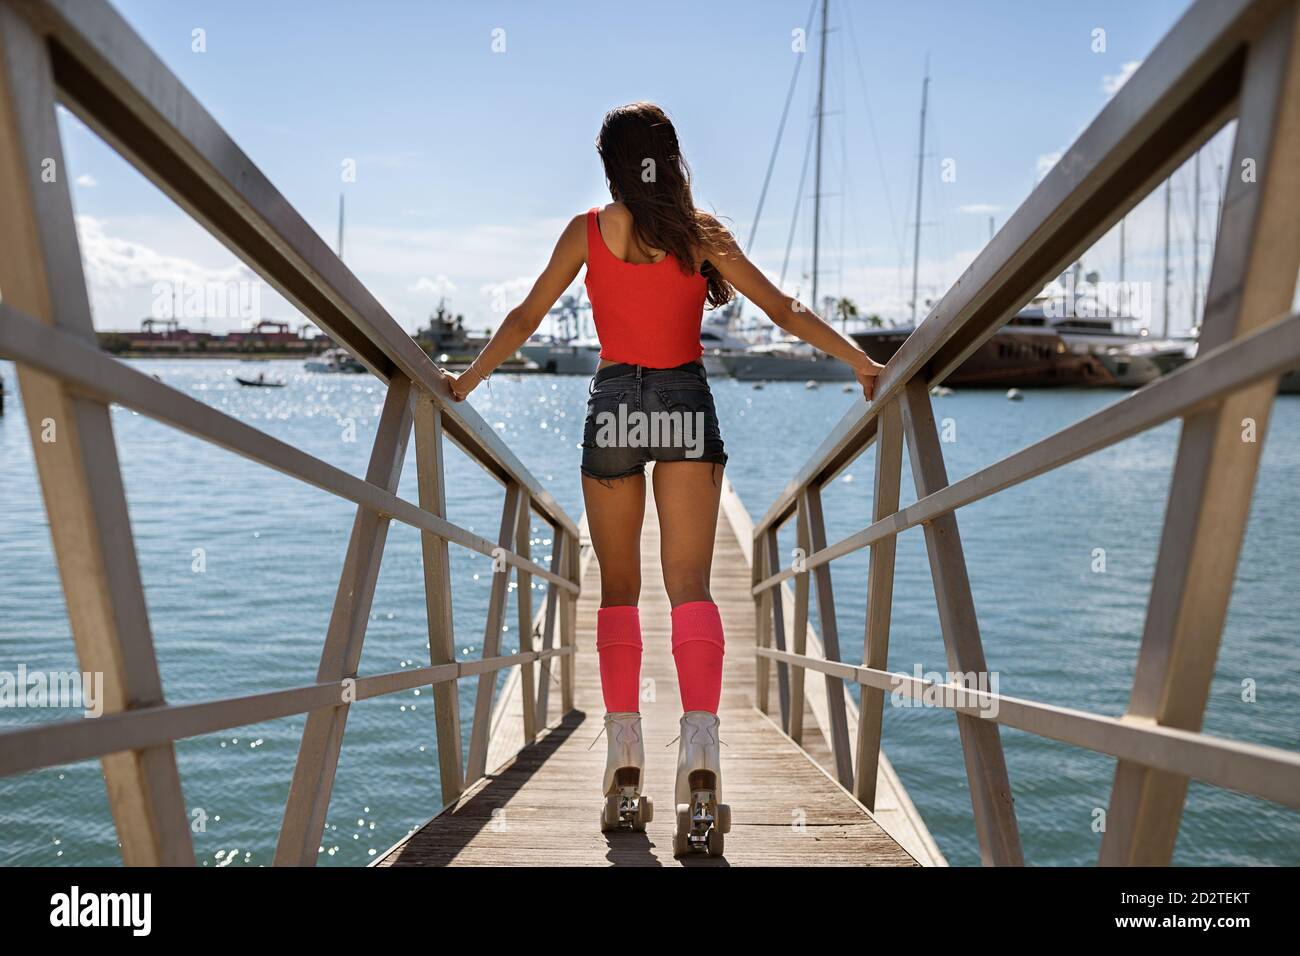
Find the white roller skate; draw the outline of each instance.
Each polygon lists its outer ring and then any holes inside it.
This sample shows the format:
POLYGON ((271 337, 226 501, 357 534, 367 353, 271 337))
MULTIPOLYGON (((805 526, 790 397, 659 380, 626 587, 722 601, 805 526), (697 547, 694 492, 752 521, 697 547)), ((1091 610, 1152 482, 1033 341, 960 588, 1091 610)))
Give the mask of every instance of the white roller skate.
POLYGON ((675 794, 676 810, 676 826, 673 844, 674 856, 680 857, 695 852, 705 852, 712 857, 722 857, 724 849, 723 835, 730 830, 731 818, 730 807, 720 802, 721 794, 719 719, 716 715, 705 711, 689 711, 681 717, 675 794))
POLYGON ((650 797, 642 795, 644 779, 644 750, 640 714, 631 712, 605 714, 605 731, 607 739, 607 761, 604 776, 603 790, 605 801, 601 816, 601 832, 623 829, 642 831, 653 818, 653 805, 650 797))

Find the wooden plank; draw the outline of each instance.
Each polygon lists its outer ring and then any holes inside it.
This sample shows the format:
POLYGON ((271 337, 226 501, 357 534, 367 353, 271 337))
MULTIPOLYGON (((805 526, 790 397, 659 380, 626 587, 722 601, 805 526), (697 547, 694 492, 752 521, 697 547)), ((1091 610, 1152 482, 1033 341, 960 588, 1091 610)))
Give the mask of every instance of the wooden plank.
MULTIPOLYGON (((591 562, 577 606, 579 651, 586 665, 577 669, 575 709, 555 727, 540 732, 536 743, 494 771, 458 801, 378 860, 378 865, 560 865, 811 866, 914 865, 914 861, 849 794, 751 705, 755 677, 747 654, 726 655, 721 709, 724 799, 733 807, 733 830, 727 835, 725 859, 692 858, 680 864, 671 857, 672 792, 677 746, 667 746, 678 731, 679 704, 670 639, 670 604, 658 575, 647 573, 640 604, 645 648, 641 673, 658 685, 654 700, 642 702, 648 793, 655 799, 657 812, 646 833, 599 833, 598 819, 604 746, 589 747, 599 730, 603 705, 593 646, 596 613, 599 602, 598 567, 591 562)), ((729 525, 720 516, 710 590, 720 609, 728 640, 746 647, 753 641, 749 570, 729 525)), ((648 521, 641 548, 645 567, 657 566, 659 542, 658 522, 648 521)))
MULTIPOLYGON (((830 722, 830 739, 836 774, 840 783, 848 788, 853 786, 853 757, 849 742, 842 681, 827 674, 825 680, 830 722)), ((829 565, 822 565, 811 572, 815 581, 818 612, 824 656, 830 660, 841 660, 835 606, 829 565)), ((808 553, 825 548, 826 534, 820 487, 809 486, 804 495, 808 530, 808 553)), ((807 646, 807 633, 805 629, 803 645, 807 646)))
POLYGON ((82 719, 51 722, 0 732, 0 777, 131 750, 139 750, 171 741, 342 705, 345 698, 357 701, 427 686, 436 686, 469 676, 516 667, 525 659, 540 662, 571 653, 569 649, 555 648, 526 655, 514 654, 478 661, 413 668, 254 694, 181 705, 162 704, 122 711, 89 721, 82 719))
MULTIPOLYGON (((831 674, 891 693, 897 692, 981 721, 999 724, 1159 770, 1196 779, 1300 809, 1300 754, 1277 748, 1224 739, 1124 717, 1107 716, 971 689, 959 684, 936 684, 910 675, 804 657, 800 663, 808 669, 831 674)), ((765 649, 759 653, 775 660, 793 660, 791 653, 765 649)))
MULTIPOLYGON (((567 591, 561 595, 561 646, 572 652, 577 648, 577 596, 567 591)), ((574 654, 570 653, 561 660, 561 712, 566 715, 574 709, 576 676, 574 654)), ((578 576, 582 565, 578 537, 566 531, 563 538, 565 553, 565 576, 578 576)), ((594 652, 588 659, 595 660, 594 652)), ((594 634, 594 621, 591 628, 594 634)))
MULTIPOLYGON (((475 707, 467 762, 466 781, 475 781, 485 773, 489 731, 497 674, 492 672, 480 676, 477 685, 475 707)), ((504 565, 499 569, 494 562, 492 583, 485 623, 482 658, 487 659, 498 653, 509 590, 509 565, 504 565)), ((520 487, 512 484, 506 488, 498 538, 499 548, 509 549, 515 536, 519 512, 524 503, 520 487)))
MULTIPOLYGON (((987 865, 1024 865, 1009 782, 997 726, 968 716, 958 716, 958 724, 983 863, 987 865)), ((955 515, 948 513, 925 525, 924 533, 949 669, 957 674, 988 675, 955 515)), ((903 422, 918 497, 930 494, 947 484, 946 471, 928 390, 921 380, 912 380, 904 391, 903 422)))
MULTIPOLYGON (((770 600, 773 644, 777 650, 786 651, 784 596, 780 588, 772 591, 770 600)), ((781 726, 788 733, 790 728, 791 700, 789 667, 783 663, 776 665, 781 726)), ((765 531, 768 568, 780 567, 779 553, 778 528, 774 526, 765 531)))
MULTIPOLYGON (((867 608, 864 642, 864 666, 883 670, 887 667, 897 537, 889 536, 872 545, 869 564, 867 608)), ((873 522, 880 522, 898 511, 900 495, 902 448, 902 428, 899 401, 895 400, 880 410, 876 444, 875 477, 873 499, 873 522)), ((856 797, 870 809, 875 810, 883 718, 884 693, 880 689, 863 687, 857 732, 857 772, 854 789, 856 797)))
MULTIPOLYGON (((758 648, 770 647, 772 639, 772 594, 764 592, 755 597, 755 643, 758 648)), ((755 705, 763 713, 770 713, 770 697, 771 663, 769 659, 755 655, 756 676, 755 705)), ((752 551, 754 558, 751 570, 751 585, 763 578, 767 564, 767 549, 764 542, 756 539, 753 544, 752 551)))
MULTIPOLYGON (((108 408, 105 404, 73 395, 59 380, 20 365, 17 373, 80 670, 102 674, 105 714, 162 704, 164 700, 108 408)), ((69 189, 70 168, 65 163, 55 115, 55 92, 48 48, 42 37, 8 5, 0 5, 0 209, 0 284, 7 304, 84 343, 96 342, 79 253, 69 189)), ((187 816, 172 744, 160 744, 107 756, 101 760, 109 803, 126 865, 180 865, 194 862, 187 816)))
MULTIPOLYGON (((882 828, 922 865, 945 867, 947 863, 883 750, 880 754, 877 786, 878 806, 869 809, 882 828)), ((753 521, 731 482, 724 475, 720 505, 720 511, 736 539, 743 561, 751 566, 751 582, 761 571, 756 565, 766 551, 755 537, 753 521)), ((831 752, 823 741, 829 740, 831 724, 825 684, 814 682, 807 687, 806 701, 811 720, 806 719, 804 751, 808 758, 826 767, 831 761, 831 752)), ((843 700, 849 739, 856 739, 858 718, 857 707, 844 682, 836 682, 843 700)), ((807 635, 808 654, 816 659, 824 656, 816 629, 810 626, 807 635)), ((757 671, 759 677, 770 670, 771 661, 756 654, 768 666, 757 671)), ((756 629, 771 621, 760 616, 756 622, 756 629)), ((763 647, 765 642, 756 635, 756 647, 763 647)), ((756 600, 756 608, 761 602, 761 595, 756 600)), ((757 702, 759 689, 756 685, 755 694, 757 702)))
POLYGON ((500 480, 523 483, 540 512, 576 533, 576 525, 494 430, 467 403, 450 403, 447 388, 436 366, 166 66, 110 5, 100 0, 25 0, 18 8, 57 40, 53 79, 66 106, 273 287, 384 380, 400 374, 443 402, 445 433, 500 480))
MULTIPOLYGON (((794 617, 791 635, 791 649, 796 656, 806 654, 810 594, 808 573, 795 574, 794 583, 794 617)), ((803 718, 805 706, 805 673, 802 667, 790 666, 790 708, 787 732, 795 743, 801 743, 803 734, 803 718)), ((808 520, 806 495, 801 495, 796 514, 796 546, 804 556, 812 550, 808 520)))
MULTIPOLYGON (((433 666, 456 663, 451 573, 448 543, 445 538, 424 531, 421 537, 429 642, 430 662, 433 666)), ((445 469, 441 411, 435 401, 425 393, 416 397, 414 425, 416 446, 419 502, 421 509, 443 519, 447 518, 445 469)), ((444 802, 453 802, 463 790, 462 743, 459 707, 459 684, 454 681, 434 687, 435 727, 441 790, 444 802)))
MULTIPOLYGON (((533 616, 531 594, 531 578, 521 570, 517 574, 516 604, 518 613, 517 618, 521 651, 533 650, 533 616)), ((525 743, 532 743, 537 734, 535 671, 532 662, 523 662, 520 668, 521 681, 523 730, 525 743)), ((531 522, 532 512, 525 497, 521 503, 517 525, 515 549, 522 556, 529 557, 531 553, 531 522)))
MULTIPOLYGON (((1268 380, 1231 395, 1212 408, 1184 418, 1128 716, 1182 729, 1198 730, 1202 724, 1277 382, 1268 380), (1254 441, 1242 440, 1248 422, 1258 435, 1254 441)), ((1249 49, 1235 142, 1201 334, 1202 346, 1212 348, 1268 324, 1291 307, 1300 260, 1300 172, 1295 158, 1300 149, 1300 7, 1292 3, 1276 17, 1249 49), (1254 164, 1258 176, 1245 182, 1245 165, 1254 164)), ((1137 763, 1122 762, 1117 768, 1101 853, 1104 865, 1169 865, 1175 846, 1187 790, 1187 777, 1154 771, 1137 763)))
MULTIPOLYGON (((349 708, 345 700, 339 705, 311 712, 306 720, 274 859, 275 865, 310 866, 316 863, 349 708)), ((356 676, 389 525, 389 518, 359 506, 354 522, 317 674, 318 683, 356 676)), ((389 384, 367 471, 367 481, 391 492, 396 492, 411 430, 414 405, 410 381, 395 376, 389 384)))
MULTIPOLYGON (((547 586, 544 613, 544 620, 541 644, 543 650, 555 647, 559 593, 557 587, 552 583, 547 586)), ((550 665, 548 661, 541 666, 536 702, 535 727, 540 728, 547 725, 550 687, 553 677, 550 665)), ((557 575, 562 574, 564 550, 562 546, 562 533, 552 526, 552 552, 550 568, 553 573, 557 575)))

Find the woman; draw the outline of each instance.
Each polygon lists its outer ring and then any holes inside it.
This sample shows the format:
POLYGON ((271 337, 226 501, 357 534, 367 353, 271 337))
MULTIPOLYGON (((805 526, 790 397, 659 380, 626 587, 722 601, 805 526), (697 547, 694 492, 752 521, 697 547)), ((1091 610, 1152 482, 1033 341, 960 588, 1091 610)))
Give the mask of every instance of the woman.
POLYGON ((585 281, 601 346, 601 361, 591 386, 583 443, 582 484, 592 543, 599 563, 602 588, 596 638, 609 741, 601 829, 629 826, 642 830, 654 813, 650 798, 642 798, 644 759, 638 700, 641 641, 638 613, 640 539, 646 495, 645 464, 650 461, 660 527, 662 575, 671 604, 672 645, 683 710, 676 786, 677 828, 673 849, 678 856, 698 847, 719 856, 731 813, 721 801, 718 720, 724 641, 720 616, 708 589, 722 474, 727 459, 701 357, 700 330, 704 305, 721 306, 739 293, 762 309, 777 326, 851 366, 870 400, 880 367, 852 342, 799 303, 782 293, 746 258, 724 226, 694 206, 688 169, 671 122, 658 106, 642 102, 613 109, 605 117, 596 143, 613 202, 575 217, 563 231, 549 263, 521 305, 512 310, 472 365, 460 375, 446 374, 453 398, 460 402, 535 332, 544 316, 585 265, 585 281))

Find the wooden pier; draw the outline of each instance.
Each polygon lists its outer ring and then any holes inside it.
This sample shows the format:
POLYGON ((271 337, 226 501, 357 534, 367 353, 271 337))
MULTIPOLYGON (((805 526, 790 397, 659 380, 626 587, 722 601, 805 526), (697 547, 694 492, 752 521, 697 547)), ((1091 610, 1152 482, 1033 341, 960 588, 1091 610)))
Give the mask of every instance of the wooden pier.
MULTIPOLYGON (((601 833, 598 824, 605 741, 599 738, 604 710, 593 641, 600 590, 596 560, 586 560, 577 608, 577 661, 573 710, 540 735, 535 743, 515 752, 521 741, 505 729, 522 726, 522 695, 517 670, 506 680, 493 735, 499 766, 460 799, 376 861, 381 866, 510 865, 676 865, 672 852, 672 810, 678 721, 681 711, 670 644, 669 603, 658 573, 659 533, 650 490, 642 542, 643 588, 640 606, 643 635, 643 723, 647 762, 647 793, 655 800, 656 816, 644 832, 601 833)), ((734 810, 724 858, 687 857, 686 865, 914 865, 918 863, 844 787, 754 705, 754 617, 749 562, 726 508, 718 519, 711 592, 721 611, 728 644, 721 704, 724 797, 734 810)), ((903 839, 919 847, 925 863, 942 861, 916 814, 896 816, 903 839)), ((893 780, 887 782, 894 808, 907 797, 893 780)), ((806 712, 810 726, 816 726, 812 707, 806 712)))
MULTIPOLYGON (((597 573, 576 523, 471 405, 450 402, 444 378, 422 350, 120 15, 103 0, 0 0, 0 355, 14 361, 80 669, 103 674, 105 715, 0 732, 0 776, 99 758, 124 862, 131 865, 193 865, 195 857, 174 741, 293 715, 307 716, 274 856, 277 866, 316 863, 352 702, 430 687, 444 811, 382 857, 382 864, 667 864, 677 692, 657 571, 655 521, 648 516, 641 606, 646 635, 648 782, 658 813, 647 834, 603 836, 598 831, 601 704, 592 649, 597 573), (104 354, 95 339, 55 106, 67 108, 387 386, 366 476, 361 479, 104 354), (355 504, 355 520, 313 684, 189 704, 169 704, 156 658, 109 408, 126 407, 355 504), (357 672, 388 528, 399 520, 422 534, 429 664, 376 675, 357 672), (449 550, 453 545, 493 557, 495 570, 479 660, 455 654, 449 550), (498 533, 488 539, 450 521, 443 461, 450 440, 505 490, 498 533), (534 635, 516 654, 500 653, 512 575, 520 632, 534 635), (397 495, 409 442, 416 447, 418 503, 397 495), (550 528, 549 567, 529 554, 533 518, 550 528), (476 687, 466 748, 458 699, 462 680, 476 687)), ((1300 365, 1300 314, 1293 314, 1300 241, 1300 0, 1196 0, 890 359, 870 404, 855 402, 754 524, 729 488, 724 495, 713 584, 727 630, 723 786, 735 813, 725 863, 942 865, 943 859, 880 747, 888 696, 920 697, 956 726, 971 805, 971 839, 987 866, 1026 862, 1000 732, 1004 726, 1117 759, 1099 862, 1113 866, 1170 863, 1190 779, 1300 809, 1300 755, 1201 732, 1277 380, 1300 365), (1196 358, 1182 368, 1011 455, 950 482, 929 391, 1232 119, 1236 125, 1196 358), (958 527, 959 509, 1171 420, 1181 431, 1129 705, 1117 715, 989 693, 987 677, 1005 662, 987 661, 958 527), (949 677, 938 684, 889 668, 896 536, 913 528, 925 539, 949 677), (845 661, 830 569, 834 559, 867 549, 869 572, 847 583, 868 598, 861 663, 845 661), (856 501, 858 532, 828 541, 821 491, 871 447, 876 459, 871 494, 856 501), (902 456, 910 459, 917 499, 901 507, 902 456), (793 521, 798 548, 786 566, 777 533, 793 521), (815 600, 821 635, 808 621, 815 600)))

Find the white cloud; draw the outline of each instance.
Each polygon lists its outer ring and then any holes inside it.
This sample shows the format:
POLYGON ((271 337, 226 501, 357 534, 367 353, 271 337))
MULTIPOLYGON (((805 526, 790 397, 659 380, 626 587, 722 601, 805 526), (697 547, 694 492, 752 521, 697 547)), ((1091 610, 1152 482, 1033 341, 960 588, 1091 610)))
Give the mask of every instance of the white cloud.
POLYGON ((169 228, 166 220, 148 220, 148 227, 131 221, 110 221, 83 214, 76 221, 82 264, 96 328, 103 330, 136 329, 141 319, 155 313, 163 296, 180 300, 187 309, 197 304, 198 312, 181 319, 185 326, 220 331, 246 327, 253 318, 297 319, 297 311, 253 273, 210 239, 212 266, 183 254, 161 252, 155 244, 202 254, 205 250, 186 242, 186 236, 198 227, 191 225, 186 229, 169 228), (150 236, 149 243, 129 236, 133 226, 136 234, 150 236))
POLYGON ((457 287, 446 275, 440 274, 433 278, 422 276, 410 287, 410 291, 418 293, 428 293, 432 295, 445 296, 453 294, 457 287))
POLYGON ((77 177, 75 181, 76 185, 88 188, 92 188, 98 185, 97 180, 92 176, 88 174, 84 174, 77 177))
POLYGON ((989 215, 1001 211, 1002 206, 996 204, 986 203, 974 203, 960 206, 960 211, 964 213, 973 214, 980 214, 989 215))
POLYGON ((145 244, 109 234, 103 220, 81 214, 76 220, 77 229, 87 281, 92 290, 120 290, 138 286, 149 286, 159 281, 192 283, 237 281, 251 278, 253 273, 237 261, 224 268, 207 267, 187 258, 165 254, 145 244))
POLYGON ((1133 75, 1141 65, 1141 60, 1125 62, 1121 68, 1121 72, 1117 74, 1104 75, 1102 79, 1102 91, 1108 96, 1114 96, 1118 91, 1133 75))

